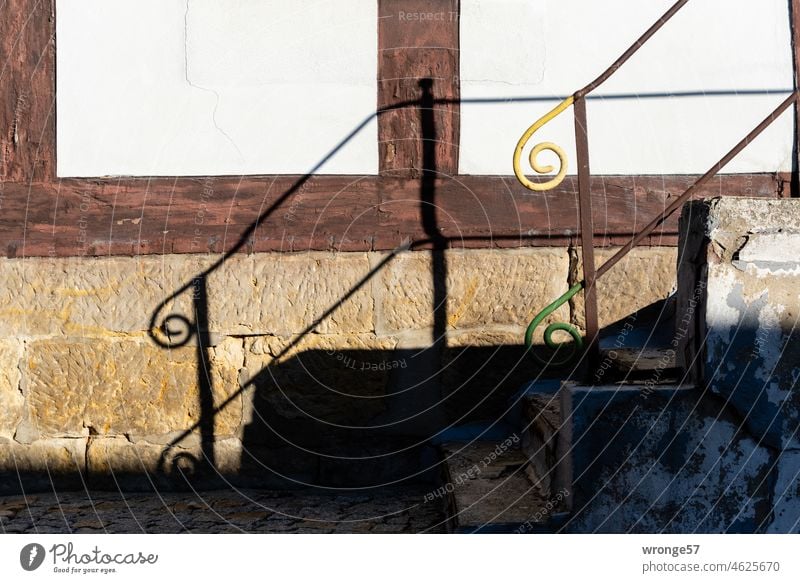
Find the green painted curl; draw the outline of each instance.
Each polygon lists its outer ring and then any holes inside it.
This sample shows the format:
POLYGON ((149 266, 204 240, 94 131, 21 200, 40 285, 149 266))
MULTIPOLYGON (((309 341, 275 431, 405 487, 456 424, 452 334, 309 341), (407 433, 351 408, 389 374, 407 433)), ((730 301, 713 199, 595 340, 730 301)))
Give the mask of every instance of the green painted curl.
MULTIPOLYGON (((544 360, 533 352, 530 353, 538 363, 544 366, 548 365, 557 367, 564 366, 572 362, 581 352, 583 348, 583 338, 575 327, 567 323, 557 322, 549 325, 544 331, 543 338, 545 343, 550 349, 557 350, 567 344, 554 342, 551 335, 556 331, 565 331, 573 338, 572 349, 565 358, 558 360, 544 360)), ((552 313, 583 289, 583 283, 578 283, 573 286, 564 294, 541 311, 532 321, 526 329, 525 338, 525 345, 530 349, 533 344, 533 335, 536 328, 552 313)))

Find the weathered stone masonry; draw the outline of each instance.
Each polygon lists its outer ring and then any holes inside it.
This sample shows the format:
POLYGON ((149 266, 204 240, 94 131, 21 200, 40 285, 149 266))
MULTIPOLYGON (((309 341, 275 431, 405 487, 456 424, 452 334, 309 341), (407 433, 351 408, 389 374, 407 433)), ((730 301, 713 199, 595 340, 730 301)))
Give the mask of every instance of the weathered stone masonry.
POLYGON ((797 443, 800 424, 797 382, 800 377, 800 354, 797 343, 800 300, 800 208, 795 200, 767 200, 718 198, 686 204, 682 211, 679 272, 674 332, 662 349, 665 355, 676 355, 682 371, 676 378, 661 378, 658 368, 640 382, 592 385, 571 381, 534 387, 544 403, 557 402, 559 415, 549 426, 558 428, 553 489, 568 488, 569 532, 641 532, 694 533, 699 532, 788 533, 800 530, 800 448, 797 443))
MULTIPOLYGON (((245 475, 248 455, 269 466, 289 467, 302 483, 315 483, 325 472, 325 461, 295 449, 274 434, 300 434, 312 452, 346 437, 324 435, 330 424, 363 427, 389 423, 399 434, 423 431, 400 423, 422 399, 437 406, 437 423, 481 417, 474 405, 487 395, 499 403, 531 376, 533 363, 521 359, 523 329, 533 315, 567 289, 577 275, 575 252, 564 247, 510 250, 455 250, 446 252, 446 348, 421 358, 419 349, 433 345, 434 295, 430 252, 401 252, 358 288, 358 284, 387 257, 382 253, 323 253, 235 255, 208 276, 208 314, 211 344, 206 352, 215 407, 228 401, 213 419, 215 463, 221 474, 234 479, 245 475), (415 392, 410 390, 427 368, 442 372, 415 392), (322 313, 339 305, 308 334, 300 336, 322 313), (273 434, 256 428, 266 414, 273 434)), ((199 456, 201 405, 196 343, 169 349, 157 345, 147 333, 158 304, 213 263, 218 256, 168 255, 125 258, 6 259, 0 264, 0 468, 4 472, 3 491, 19 490, 18 470, 31 487, 54 479, 74 483, 80 471, 94 485, 113 484, 110 475, 147 487, 148 478, 183 453, 199 456), (173 448, 166 447, 186 429, 195 428, 173 448)), ((675 249, 643 248, 637 250, 601 284, 601 318, 605 325, 667 295, 674 285, 675 249)), ((192 293, 188 290, 154 316, 193 315, 192 293)), ((580 312, 565 306, 553 316, 580 324, 580 312)))

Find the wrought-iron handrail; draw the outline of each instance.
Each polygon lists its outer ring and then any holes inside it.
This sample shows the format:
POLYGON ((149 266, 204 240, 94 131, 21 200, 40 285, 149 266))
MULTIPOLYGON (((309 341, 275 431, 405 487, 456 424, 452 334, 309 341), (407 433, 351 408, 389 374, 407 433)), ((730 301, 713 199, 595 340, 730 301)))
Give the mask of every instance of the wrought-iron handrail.
POLYGON ((594 247, 586 107, 585 97, 608 79, 690 0, 678 0, 608 68, 593 81, 567 98, 528 128, 517 143, 514 153, 513 166, 515 175, 522 185, 532 191, 545 191, 557 187, 567 174, 567 155, 561 147, 551 142, 545 142, 535 145, 528 156, 531 167, 537 174, 547 174, 555 170, 551 165, 543 166, 536 159, 542 151, 551 151, 558 157, 560 166, 556 175, 546 182, 532 182, 522 171, 520 161, 525 145, 539 129, 572 106, 574 110, 580 222, 580 234, 583 264, 583 280, 538 313, 526 329, 525 344, 531 348, 535 330, 553 312, 583 290, 584 299, 586 343, 575 326, 562 322, 555 322, 546 327, 542 338, 548 347, 555 350, 565 345, 552 340, 552 334, 557 331, 567 331, 573 339, 572 349, 567 356, 557 360, 544 360, 532 352, 532 356, 543 365, 563 366, 573 361, 581 352, 585 343, 591 360, 596 357, 599 326, 595 283, 647 236, 686 202, 696 191, 715 175, 800 97, 797 86, 783 102, 716 163, 610 258, 597 269, 594 258, 594 247))

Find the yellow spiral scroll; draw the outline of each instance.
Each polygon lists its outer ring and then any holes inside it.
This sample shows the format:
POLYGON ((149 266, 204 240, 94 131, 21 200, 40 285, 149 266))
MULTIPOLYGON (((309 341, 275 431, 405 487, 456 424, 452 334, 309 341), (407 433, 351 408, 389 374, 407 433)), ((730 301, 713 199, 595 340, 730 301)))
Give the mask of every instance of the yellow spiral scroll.
POLYGON ((528 179, 522 171, 520 164, 523 149, 534 133, 573 104, 574 97, 570 96, 528 128, 518 142, 514 152, 513 165, 514 173, 519 182, 528 189, 534 191, 545 191, 553 188, 562 182, 567 172, 567 157, 565 151, 559 146, 551 142, 545 142, 535 145, 529 154, 529 161, 532 168, 537 174, 546 174, 555 170, 552 165, 541 166, 536 159, 542 151, 548 150, 553 152, 559 159, 559 171, 553 178, 545 182, 534 182, 528 179))

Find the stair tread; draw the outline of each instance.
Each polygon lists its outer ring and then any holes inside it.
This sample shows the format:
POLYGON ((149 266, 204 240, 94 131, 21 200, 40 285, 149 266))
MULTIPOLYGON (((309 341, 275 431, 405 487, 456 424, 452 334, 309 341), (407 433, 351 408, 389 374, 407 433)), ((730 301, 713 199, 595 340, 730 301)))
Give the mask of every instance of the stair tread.
POLYGON ((593 375, 596 383, 609 383, 650 374, 654 371, 661 371, 660 376, 673 376, 677 369, 673 347, 676 297, 672 295, 667 298, 650 305, 606 327, 600 332, 599 345, 600 360, 593 375))
POLYGON ((526 395, 526 413, 529 419, 538 424, 541 424, 552 431, 556 430, 561 425, 561 418, 560 403, 558 398, 548 394, 533 394, 531 395, 526 395))
POLYGON ((443 444, 441 449, 444 456, 451 501, 452 520, 457 524, 457 528, 476 528, 495 523, 516 524, 535 522, 543 523, 547 520, 545 508, 549 501, 529 479, 526 470, 529 461, 519 447, 501 447, 507 441, 497 443, 477 442, 469 443, 455 442, 443 444), (539 515, 539 521, 533 520, 539 515))
POLYGON ((600 348, 601 366, 604 359, 610 360, 615 369, 623 372, 636 371, 673 370, 676 366, 675 351, 667 348, 645 348, 624 347, 620 348, 600 348))

